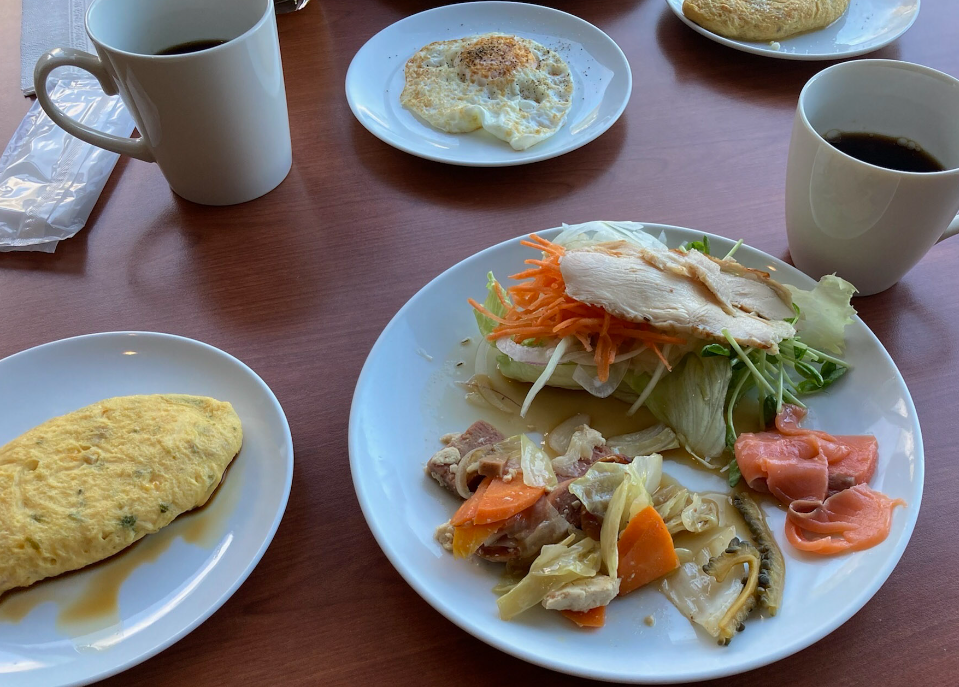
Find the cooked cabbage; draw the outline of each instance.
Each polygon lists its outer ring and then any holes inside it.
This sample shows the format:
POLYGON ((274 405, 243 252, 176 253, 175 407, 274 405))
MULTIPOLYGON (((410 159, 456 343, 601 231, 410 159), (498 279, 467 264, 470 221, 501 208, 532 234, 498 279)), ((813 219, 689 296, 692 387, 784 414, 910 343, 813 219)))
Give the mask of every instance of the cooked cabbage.
POLYGON ((599 546, 595 540, 587 538, 573 544, 575 536, 570 534, 562 543, 543 546, 540 553, 533 562, 527 575, 496 601, 502 620, 509 620, 526 610, 540 603, 548 593, 572 581, 596 575, 599 570, 601 561, 599 546))
POLYGON ((653 497, 653 505, 664 521, 670 534, 686 531, 694 533, 702 533, 716 527, 724 525, 721 506, 713 496, 703 496, 679 486, 671 485, 656 492, 653 497))
POLYGON ((572 482, 569 487, 569 491, 577 497, 589 513, 600 517, 604 517, 613 494, 626 477, 626 465, 608 462, 597 462, 591 466, 585 474, 572 482))
POLYGON ((612 577, 618 577, 618 541, 621 529, 621 523, 624 514, 627 510, 627 502, 630 490, 630 481, 624 473, 624 478, 614 491, 608 504, 601 529, 600 538, 602 560, 606 573, 612 577))
POLYGON ((635 514, 651 503, 650 493, 658 487, 662 473, 662 456, 654 454, 636 458, 628 465, 599 462, 590 467, 586 474, 571 483, 569 489, 583 504, 587 511, 603 518, 600 539, 604 567, 609 575, 616 576, 618 567, 618 540, 621 532, 635 514))
POLYGON ((606 441, 600 433, 587 425, 580 425, 572 434, 565 454, 553 459, 553 466, 555 471, 562 471, 579 461, 591 458, 594 448, 605 445, 606 441))
POLYGON ((720 555, 735 536, 735 528, 730 526, 720 530, 697 551, 692 552, 693 559, 684 563, 674 572, 660 581, 660 589, 682 614, 705 629, 712 636, 718 638, 721 632, 720 623, 725 613, 736 601, 744 586, 742 581, 744 566, 728 575, 722 584, 702 569, 712 557, 720 555))
POLYGON ((520 466, 522 471, 524 483, 528 486, 537 487, 552 488, 557 485, 557 480, 550 457, 526 435, 521 435, 519 439, 520 451, 520 466))
POLYGON ((731 375, 730 359, 721 356, 701 358, 693 352, 686 355, 670 374, 664 376, 647 400, 646 405, 657 419, 673 429, 684 448, 698 458, 706 460, 720 456, 725 448, 725 420, 723 416, 723 409, 731 375))
POLYGON ((562 455, 566 453, 569 447, 573 433, 582 425, 588 426, 590 421, 590 416, 585 414, 577 414, 567 419, 548 432, 547 442, 550 448, 558 455, 562 455))
MULTIPOLYGON (((614 493, 627 476, 643 486, 646 492, 651 493, 658 488, 662 474, 662 456, 658 454, 636 457, 629 465, 607 462, 598 462, 591 466, 586 474, 571 483, 569 489, 583 504, 587 511, 596 516, 604 517, 614 493)), ((639 497, 639 490, 634 490, 629 505, 639 497)))

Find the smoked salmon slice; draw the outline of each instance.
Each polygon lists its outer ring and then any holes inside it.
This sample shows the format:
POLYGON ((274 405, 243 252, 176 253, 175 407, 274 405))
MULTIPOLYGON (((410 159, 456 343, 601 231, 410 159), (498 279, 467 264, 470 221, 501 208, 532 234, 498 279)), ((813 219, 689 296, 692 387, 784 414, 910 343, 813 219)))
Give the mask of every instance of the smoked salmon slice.
POLYGON ((824 502, 812 501, 796 501, 790 504, 787 515, 786 535, 791 544, 798 549, 825 555, 861 550, 872 547, 881 542, 888 536, 891 526, 892 512, 895 507, 906 505, 902 499, 893 499, 873 490, 863 483, 829 496, 824 502))
POLYGON ((805 410, 787 403, 776 419, 777 432, 744 433, 737 439, 734 449, 740 471, 750 488, 771 493, 785 505, 797 500, 824 500, 829 493, 868 482, 875 471, 878 455, 878 443, 873 436, 834 436, 824 432, 798 427, 805 414, 805 410))

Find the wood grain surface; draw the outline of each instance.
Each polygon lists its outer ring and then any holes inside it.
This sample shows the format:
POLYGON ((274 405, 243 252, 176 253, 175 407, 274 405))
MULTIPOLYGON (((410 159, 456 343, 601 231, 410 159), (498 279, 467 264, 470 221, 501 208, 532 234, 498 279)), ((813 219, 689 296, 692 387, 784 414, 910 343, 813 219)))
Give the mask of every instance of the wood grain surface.
MULTIPOLYGON (((294 149, 293 171, 277 190, 257 201, 231 208, 200 207, 173 196, 155 165, 122 158, 84 230, 50 254, 0 254, 0 357, 49 341, 102 330, 149 330, 176 333, 208 342, 244 360, 272 387, 288 415, 297 451, 290 506, 273 543, 249 579, 217 613, 172 648, 103 684, 147 686, 209 684, 288 685, 571 685, 585 682, 525 664, 480 642, 447 621, 407 586, 376 545, 356 502, 347 461, 347 420, 354 383, 373 341, 398 308, 432 277, 481 248, 531 230, 592 219, 631 219, 688 226, 739 239, 778 257, 788 256, 783 217, 785 165, 792 116, 802 84, 826 65, 749 56, 711 42, 679 23, 662 0, 584 0, 545 3, 576 14, 602 28, 621 46, 633 66, 633 97, 622 119, 594 143, 560 158, 528 166, 500 169, 457 168, 421 160, 390 148, 357 124, 344 98, 344 78, 351 58, 370 36, 395 21, 436 4, 419 0, 314 0, 304 11, 278 17, 294 149)), ((959 568, 959 545, 953 535, 959 479, 954 437, 959 364, 953 346, 959 338, 959 240, 938 245, 898 286, 854 304, 897 362, 917 405, 925 440, 927 486, 912 543, 887 583, 855 617, 819 643, 789 658, 716 685, 959 685, 959 588, 952 573, 959 568)), ((959 1, 927 1, 911 31, 871 57, 910 60, 959 76, 959 1)), ((7 141, 31 102, 19 94, 19 2, 0 2, 0 142, 7 141)))

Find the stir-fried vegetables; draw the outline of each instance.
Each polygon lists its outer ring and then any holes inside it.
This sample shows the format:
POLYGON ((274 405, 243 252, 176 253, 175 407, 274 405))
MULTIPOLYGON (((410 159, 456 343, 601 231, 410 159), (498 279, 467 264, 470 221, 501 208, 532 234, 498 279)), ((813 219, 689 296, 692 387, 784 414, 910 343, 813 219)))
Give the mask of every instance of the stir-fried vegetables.
POLYGON ((524 483, 529 486, 534 487, 551 488, 557 486, 557 480, 550 457, 525 434, 519 436, 520 450, 520 466, 524 483))
POLYGON ((654 497, 653 504, 657 511, 663 519, 671 535, 685 531, 698 534, 723 525, 719 506, 713 497, 704 497, 697 493, 692 493, 682 487, 670 485, 657 491, 654 497))
POLYGON ((533 505, 544 494, 544 488, 528 486, 522 479, 513 479, 507 483, 504 479, 486 477, 468 500, 463 503, 451 519, 451 524, 456 528, 467 524, 482 525, 503 521, 533 505))
POLYGON ((760 555, 758 550, 747 541, 733 538, 722 553, 711 558, 703 567, 703 571, 721 583, 735 570, 739 571, 741 565, 748 565, 748 573, 740 594, 725 612, 718 624, 720 643, 728 644, 736 633, 744 629, 743 622, 756 605, 760 564, 760 555))
POLYGON ((567 618, 576 624, 580 627, 597 628, 601 627, 605 624, 606 606, 599 606, 587 611, 580 611, 562 610, 561 613, 567 618))
MULTIPOLYGON (((637 485, 641 485, 647 495, 658 489, 662 475, 662 456, 658 454, 637 457, 628 464, 597 462, 581 477, 572 482, 569 489, 582 503, 585 509, 594 515, 604 517, 615 492, 620 485, 629 478, 637 485)), ((628 505, 632 504, 640 494, 638 488, 634 487, 633 496, 628 505)))
POLYGON ((659 578, 677 568, 679 563, 671 537, 662 518, 656 510, 650 505, 637 512, 630 520, 628 525, 619 538, 618 547, 618 574, 621 579, 620 594, 624 595, 659 578))
POLYGON ((532 506, 542 495, 545 490, 541 487, 531 487, 519 479, 514 479, 508 482, 502 479, 492 479, 489 485, 477 507, 472 524, 479 525, 502 521, 532 506))
POLYGON ((782 603, 785 580, 785 560, 766 522, 764 514, 754 500, 744 493, 739 493, 733 496, 733 503, 742 516, 747 525, 761 555, 761 566, 758 580, 760 605, 775 617, 782 603))
POLYGON ((496 522, 482 525, 468 524, 453 527, 452 554, 457 558, 467 558, 475 553, 490 537, 502 528, 504 522, 496 522))
POLYGON ((600 567, 600 556, 598 544, 594 540, 586 538, 574 543, 576 536, 570 535, 562 543, 543 546, 540 553, 533 562, 527 575, 509 591, 497 600, 500 617, 504 620, 508 620, 540 603, 549 592, 575 580, 596 575, 600 567))
MULTIPOLYGON (((729 526, 719 530, 697 550, 683 553, 689 556, 676 571, 661 581, 660 589, 682 614, 701 627, 712 636, 719 639, 721 635, 721 623, 726 612, 736 601, 744 587, 741 574, 730 574, 720 581, 703 571, 703 567, 712 558, 721 554, 735 535, 735 527, 729 526)), ((741 572, 743 567, 737 566, 741 572)))

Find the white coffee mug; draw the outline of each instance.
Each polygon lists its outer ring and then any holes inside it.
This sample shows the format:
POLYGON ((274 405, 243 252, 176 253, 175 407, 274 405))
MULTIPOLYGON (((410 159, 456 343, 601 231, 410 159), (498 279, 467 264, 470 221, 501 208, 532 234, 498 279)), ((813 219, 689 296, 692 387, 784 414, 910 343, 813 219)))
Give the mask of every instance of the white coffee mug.
POLYGON ((62 47, 43 54, 35 68, 35 88, 41 106, 56 124, 83 141, 115 152, 157 163, 173 190, 185 199, 208 205, 228 205, 252 200, 272 190, 287 176, 292 164, 291 140, 273 0, 104 0, 94 0, 86 13, 86 28, 98 56, 62 47), (118 92, 134 116, 141 138, 108 136, 69 118, 52 103, 45 87, 50 71, 61 66, 76 66, 93 74, 109 96, 118 92), (199 41, 227 41, 218 46, 184 54, 157 55, 171 47, 199 41))
POLYGON ((831 66, 812 77, 800 94, 789 151, 786 186, 786 224, 790 252, 795 265, 814 278, 833 272, 854 284, 862 296, 877 293, 897 283, 935 243, 959 232, 959 92, 959 80, 921 65, 889 60, 857 60, 831 66), (824 138, 832 131, 872 133, 906 139, 916 143, 943 165, 945 172, 903 172, 869 164, 839 151, 824 138))

